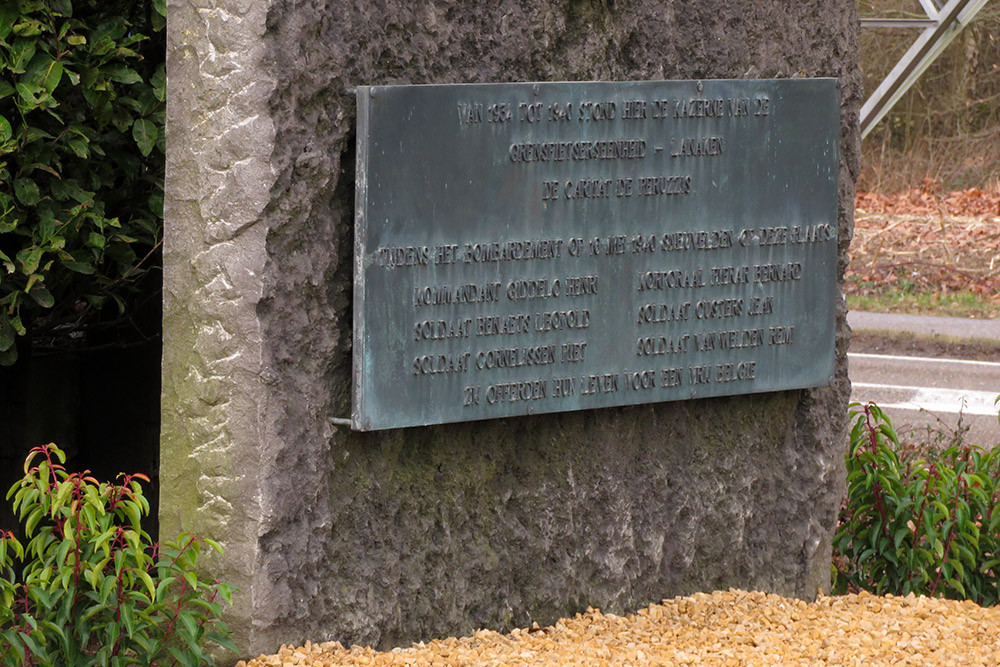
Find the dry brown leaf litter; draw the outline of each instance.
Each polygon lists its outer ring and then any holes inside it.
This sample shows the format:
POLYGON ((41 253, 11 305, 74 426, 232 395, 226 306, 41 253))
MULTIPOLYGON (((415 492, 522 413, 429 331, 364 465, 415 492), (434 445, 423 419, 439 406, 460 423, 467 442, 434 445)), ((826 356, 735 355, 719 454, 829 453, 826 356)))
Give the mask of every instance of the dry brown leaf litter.
POLYGON ((924 188, 889 195, 861 192, 856 199, 855 234, 849 253, 851 261, 847 276, 857 278, 844 287, 849 294, 876 295, 883 286, 904 287, 930 293, 945 294, 967 290, 1000 305, 1000 192, 975 189, 939 194, 926 184, 924 188))
POLYGON ((928 214, 961 217, 1000 217, 1000 189, 973 189, 941 192, 936 181, 925 179, 921 187, 909 189, 894 193, 883 193, 863 191, 858 192, 855 199, 856 209, 869 213, 923 215, 928 214))
POLYGON ((904 215, 865 214, 856 214, 855 235, 849 251, 851 262, 847 274, 857 276, 871 287, 906 280, 923 290, 944 292, 966 290, 1000 301, 1000 218, 938 218, 904 215))
POLYGON ((592 610, 546 628, 516 629, 508 635, 482 629, 470 637, 436 640, 386 652, 360 647, 344 648, 336 642, 281 648, 278 654, 238 663, 236 667, 334 666, 379 665, 408 666, 453 665, 457 666, 570 665, 590 666, 689 665, 719 666, 746 665, 1000 665, 1000 608, 983 608, 973 603, 916 597, 873 596, 866 593, 821 598, 812 603, 761 593, 732 590, 672 599, 624 617, 592 610))

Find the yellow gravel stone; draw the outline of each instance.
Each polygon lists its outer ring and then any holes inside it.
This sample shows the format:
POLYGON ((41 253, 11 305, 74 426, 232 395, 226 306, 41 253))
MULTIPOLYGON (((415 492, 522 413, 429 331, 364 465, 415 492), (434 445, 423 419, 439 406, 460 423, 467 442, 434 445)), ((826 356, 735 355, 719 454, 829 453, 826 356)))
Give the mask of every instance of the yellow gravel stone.
POLYGON ((874 596, 867 593, 832 597, 822 596, 812 603, 756 592, 734 590, 669 599, 628 616, 604 614, 595 608, 547 628, 516 629, 506 635, 484 629, 470 637, 441 639, 380 653, 368 647, 343 648, 338 642, 308 643, 302 647, 282 647, 277 654, 237 663, 237 667, 445 666, 490 667, 525 665, 577 665, 585 667, 663 665, 733 666, 760 665, 1000 665, 1000 607, 982 608, 972 603, 917 597, 874 596))

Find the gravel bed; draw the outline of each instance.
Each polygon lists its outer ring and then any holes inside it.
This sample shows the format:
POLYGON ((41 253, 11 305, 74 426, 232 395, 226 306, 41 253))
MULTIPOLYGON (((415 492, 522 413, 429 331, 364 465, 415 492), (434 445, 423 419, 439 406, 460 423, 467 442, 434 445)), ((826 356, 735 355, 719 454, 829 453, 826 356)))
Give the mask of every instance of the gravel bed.
POLYGON ((383 652, 357 646, 346 649, 336 642, 281 648, 278 654, 238 663, 237 667, 393 665, 397 666, 446 665, 479 666, 550 665, 598 666, 679 665, 1000 665, 1000 607, 984 608, 973 603, 917 597, 874 596, 863 592, 857 595, 822 596, 814 603, 761 593, 733 590, 665 600, 628 616, 605 614, 593 609, 545 628, 515 629, 509 635, 483 629, 470 637, 438 640, 383 652))

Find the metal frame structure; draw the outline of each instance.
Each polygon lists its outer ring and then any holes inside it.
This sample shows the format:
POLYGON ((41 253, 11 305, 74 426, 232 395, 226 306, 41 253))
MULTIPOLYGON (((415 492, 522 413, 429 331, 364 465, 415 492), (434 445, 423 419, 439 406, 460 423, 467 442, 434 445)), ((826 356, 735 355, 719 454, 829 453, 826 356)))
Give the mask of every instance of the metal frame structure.
POLYGON ((860 117, 860 128, 863 139, 870 132, 949 44, 986 4, 989 0, 949 0, 943 4, 938 0, 919 0, 920 5, 926 15, 927 19, 894 19, 862 18, 861 22, 862 28, 923 28, 921 34, 862 106, 860 117))

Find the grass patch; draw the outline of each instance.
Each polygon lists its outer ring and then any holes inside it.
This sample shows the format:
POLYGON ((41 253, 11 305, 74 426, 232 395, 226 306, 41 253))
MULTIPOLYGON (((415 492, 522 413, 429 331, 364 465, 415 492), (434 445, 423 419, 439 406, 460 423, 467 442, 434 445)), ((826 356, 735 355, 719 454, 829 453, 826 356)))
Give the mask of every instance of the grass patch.
POLYGON ((922 290, 914 281, 900 280, 892 283, 877 285, 870 281, 863 280, 856 276, 848 276, 844 282, 848 309, 861 311, 985 319, 996 317, 1000 309, 995 301, 969 290, 950 291, 946 292, 922 290))

